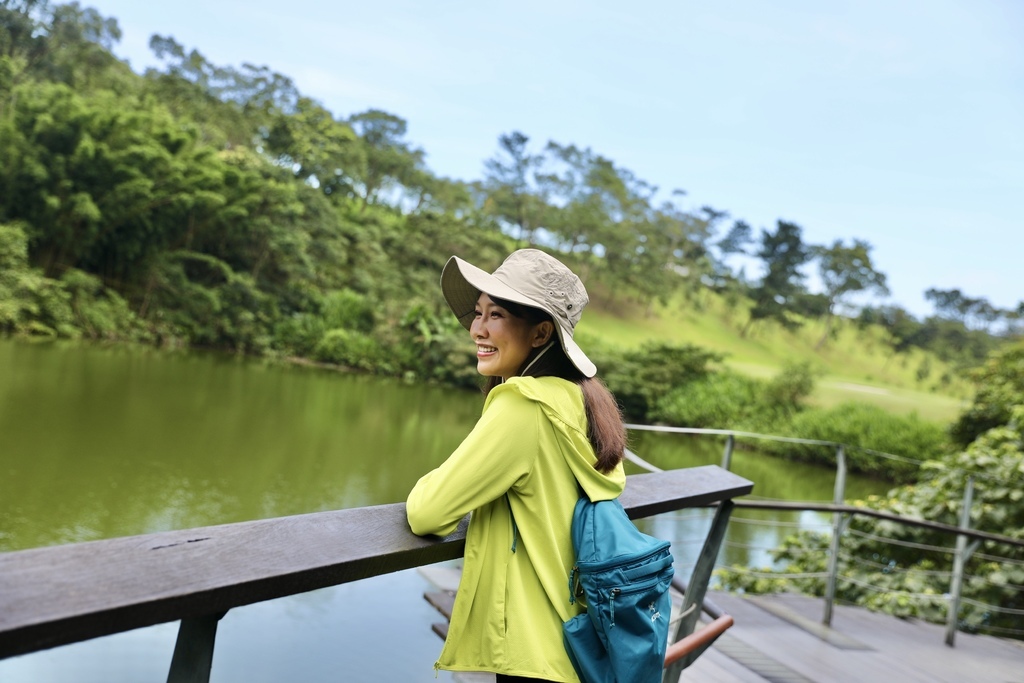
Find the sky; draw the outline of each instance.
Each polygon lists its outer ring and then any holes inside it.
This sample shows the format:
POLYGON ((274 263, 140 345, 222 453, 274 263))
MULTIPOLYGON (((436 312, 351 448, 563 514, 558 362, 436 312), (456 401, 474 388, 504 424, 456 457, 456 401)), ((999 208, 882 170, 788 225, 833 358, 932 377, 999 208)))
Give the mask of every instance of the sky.
POLYGON ((343 118, 373 107, 407 119, 409 141, 425 150, 428 167, 437 174, 469 181, 483 177, 483 161, 496 153, 499 134, 521 130, 537 152, 550 140, 589 148, 660 188, 659 198, 683 188, 686 209, 709 205, 751 225, 758 233, 781 219, 800 224, 806 243, 825 244, 857 238, 871 243, 876 268, 887 275, 893 302, 922 317, 933 311, 922 295, 927 288, 957 289, 1001 308, 1015 308, 1024 294, 1024 64, 1024 0, 717 0, 713 2, 522 0, 515 2, 251 0, 82 0, 118 20, 124 36, 114 51, 138 70, 157 64, 147 46, 151 34, 169 35, 217 65, 261 64, 292 78, 300 90, 343 118))

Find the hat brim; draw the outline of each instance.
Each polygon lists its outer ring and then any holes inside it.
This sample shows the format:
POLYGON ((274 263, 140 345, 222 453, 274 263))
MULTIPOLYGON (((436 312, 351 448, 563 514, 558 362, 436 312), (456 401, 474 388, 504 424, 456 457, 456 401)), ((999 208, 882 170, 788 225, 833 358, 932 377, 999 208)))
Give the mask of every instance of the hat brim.
POLYGON ((472 324, 478 299, 481 293, 486 293, 490 296, 543 310, 550 315, 557 331, 562 348, 573 365, 586 377, 593 377, 597 371, 595 364, 590 360, 574 340, 572 330, 564 327, 562 320, 543 304, 525 295, 497 278, 493 275, 453 255, 443 269, 440 282, 443 296, 450 309, 465 329, 469 330, 472 324))

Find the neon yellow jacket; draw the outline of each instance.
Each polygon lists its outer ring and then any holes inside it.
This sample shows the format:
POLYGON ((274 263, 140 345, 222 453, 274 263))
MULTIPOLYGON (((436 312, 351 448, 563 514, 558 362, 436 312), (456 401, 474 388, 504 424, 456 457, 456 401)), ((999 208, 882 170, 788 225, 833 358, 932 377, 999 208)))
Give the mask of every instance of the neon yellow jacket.
POLYGON ((563 645, 562 623, 581 611, 579 604, 569 605, 568 577, 574 560, 570 529, 573 508, 578 498, 577 479, 593 501, 616 498, 624 488, 625 476, 621 464, 606 476, 593 468, 595 456, 587 436, 586 418, 581 389, 573 383, 553 377, 516 377, 490 391, 481 418, 466 439, 441 466, 420 478, 407 499, 407 516, 414 534, 450 534, 467 513, 473 512, 467 535, 463 571, 446 641, 435 667, 457 671, 484 671, 567 682, 578 681, 563 645))

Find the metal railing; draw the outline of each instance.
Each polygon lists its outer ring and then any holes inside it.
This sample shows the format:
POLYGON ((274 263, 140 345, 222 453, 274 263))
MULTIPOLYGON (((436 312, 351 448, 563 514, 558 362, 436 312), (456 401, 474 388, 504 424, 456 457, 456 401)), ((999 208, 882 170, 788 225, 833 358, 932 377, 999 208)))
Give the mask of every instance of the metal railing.
MULTIPOLYGON (((968 561, 976 552, 982 542, 1001 544, 1014 548, 1024 548, 1024 541, 999 534, 972 529, 970 525, 970 512, 973 503, 974 481, 978 474, 965 472, 965 484, 958 525, 906 517, 862 506, 846 505, 845 497, 848 445, 829 441, 797 438, 729 430, 658 426, 629 424, 628 428, 633 430, 683 434, 726 436, 721 465, 725 469, 731 469, 736 437, 833 448, 835 453, 836 471, 832 502, 804 501, 736 500, 736 508, 784 511, 812 511, 832 513, 826 571, 795 574, 764 572, 747 569, 741 571, 764 578, 819 579, 825 581, 823 625, 831 626, 839 583, 860 584, 865 590, 886 590, 842 574, 839 567, 843 559, 842 542, 844 535, 863 533, 849 528, 853 517, 872 518, 941 533, 951 537, 951 546, 918 545, 918 550, 945 553, 952 556, 951 570, 934 572, 949 577, 949 591, 943 596, 904 594, 910 597, 934 601, 938 599, 947 602, 945 644, 954 646, 961 604, 969 604, 992 613, 1019 614, 1024 615, 1024 611, 965 598, 964 593, 965 568, 968 561)), ((858 447, 862 451, 875 456, 919 464, 925 461, 858 447)), ((990 561, 1024 565, 1023 561, 1004 556, 991 555, 990 561)), ((640 467, 654 471, 660 470, 631 453, 630 460, 640 467)), ((1024 629, 996 628, 1000 635, 1024 636, 1024 629)), ((761 520, 739 520, 734 517, 733 522, 770 525, 781 523, 761 520)), ((873 539, 879 543, 907 544, 899 540, 878 536, 873 539)), ((879 573, 892 572, 892 566, 879 567, 879 573)), ((848 556, 844 559, 848 564, 857 560, 848 556)), ((805 528, 806 524, 783 523, 805 528)), ((1008 588, 1024 591, 1024 586, 1008 588)), ((733 545, 726 539, 724 546, 733 545)))

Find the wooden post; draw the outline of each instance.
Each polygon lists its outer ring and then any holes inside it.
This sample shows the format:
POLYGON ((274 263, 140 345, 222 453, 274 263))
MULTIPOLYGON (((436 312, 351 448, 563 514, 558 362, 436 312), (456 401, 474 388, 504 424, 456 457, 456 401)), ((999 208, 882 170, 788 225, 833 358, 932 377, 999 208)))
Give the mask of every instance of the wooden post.
MULTIPOLYGON (((954 565, 951 580, 951 594, 947 619, 945 642, 947 646, 954 647, 957 621, 960 602, 965 561, 967 537, 959 533, 956 538, 956 548, 954 556, 954 565)), ((960 518, 960 529, 970 529, 970 513, 973 496, 973 476, 968 476, 962 506, 960 518)))
MULTIPOLYGON (((712 524, 703 546, 685 593, 682 608, 684 616, 680 619, 671 638, 672 644, 692 633, 700 616, 704 599, 717 558, 718 552, 725 535, 734 503, 729 499, 718 504, 712 524)), ((682 672, 704 649, 700 649, 685 656, 668 665, 663 673, 662 681, 676 683, 682 672)))
POLYGON ((721 467, 727 471, 731 471, 731 461, 734 444, 734 435, 730 433, 727 438, 721 467))
MULTIPOLYGON (((836 512, 833 516, 833 525, 828 562, 828 573, 825 594, 825 607, 823 622, 824 626, 831 626, 838 573, 838 558, 840 542, 845 525, 845 520, 843 515, 836 512)), ((838 445, 836 453, 837 463, 836 476, 834 488, 834 503, 841 506, 845 500, 845 489, 846 467, 844 449, 843 445, 838 445)))
POLYGON ((210 676, 218 621, 223 617, 225 613, 219 613, 195 618, 182 619, 167 679, 168 683, 208 683, 210 676))

